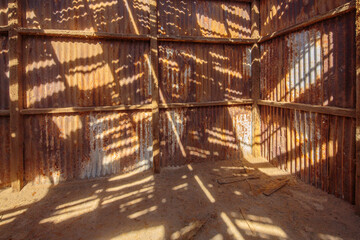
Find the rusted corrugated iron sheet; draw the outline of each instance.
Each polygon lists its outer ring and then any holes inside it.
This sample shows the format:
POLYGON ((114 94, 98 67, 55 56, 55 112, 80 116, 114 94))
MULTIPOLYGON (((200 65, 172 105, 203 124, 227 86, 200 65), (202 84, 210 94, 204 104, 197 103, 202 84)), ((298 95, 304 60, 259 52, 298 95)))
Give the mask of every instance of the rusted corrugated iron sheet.
POLYGON ((6 0, 1 0, 0 3, 0 26, 7 26, 8 24, 8 15, 7 17, 8 11, 8 1, 6 0))
POLYGON ((162 43, 159 47, 159 55, 160 101, 163 103, 217 101, 232 100, 236 100, 244 98, 250 98, 251 84, 251 50, 249 46, 238 46, 220 45, 198 44, 172 43, 162 43))
POLYGON ((97 113, 81 114, 29 116, 25 118, 25 173, 25 179, 34 183, 45 182, 57 183, 64 180, 91 178, 129 171, 149 169, 152 165, 152 147, 151 112, 140 111, 142 112, 97 113))
POLYGON ((252 4, 232 1, 218 1, 196 0, 185 0, 181 1, 175 0, 159 0, 158 6, 159 12, 159 34, 177 36, 197 36, 223 38, 250 38, 251 32, 250 15, 251 5, 252 4))
POLYGON ((142 104, 151 103, 151 90, 149 64, 149 44, 145 42, 117 41, 105 41, 53 38, 35 37, 37 38, 25 38, 24 44, 25 88, 25 108, 64 107, 107 106, 123 104, 142 104))
POLYGON ((84 30, 91 31, 116 33, 145 34, 149 33, 150 28, 149 24, 150 6, 150 0, 106 0, 76 1, 64 0, 60 1, 38 0, 25 0, 25 6, 26 16, 23 20, 23 26, 31 28, 48 29, 84 30))
POLYGON ((304 181, 340 198, 353 203, 355 198, 354 188, 355 180, 355 119, 293 110, 262 106, 261 109, 261 121, 262 125, 261 146, 262 156, 268 159, 272 163, 289 172, 298 176, 304 181))
POLYGON ((195 108, 187 109, 160 110, 160 153, 162 166, 179 166, 184 164, 204 161, 225 160, 238 160, 244 155, 251 154, 251 106, 231 107, 225 107, 222 106, 218 107, 195 108))
POLYGON ((318 15, 327 13, 327 12, 348 2, 351 0, 283 0, 260 0, 260 9, 261 35, 265 36, 274 32, 291 26, 297 24, 304 22, 318 15))
POLYGON ((355 108, 355 37, 354 12, 349 14, 317 24, 304 30, 271 40, 261 45, 261 95, 262 99, 275 101, 304 103, 331 106, 350 108, 355 108))
POLYGON ((10 122, 8 117, 0 117, 0 140, 1 138, 0 145, 0 187, 6 186, 10 184, 10 131, 10 122))
POLYGON ((9 68, 8 49, 8 39, 6 35, 0 35, 0 110, 5 110, 9 109, 9 68))

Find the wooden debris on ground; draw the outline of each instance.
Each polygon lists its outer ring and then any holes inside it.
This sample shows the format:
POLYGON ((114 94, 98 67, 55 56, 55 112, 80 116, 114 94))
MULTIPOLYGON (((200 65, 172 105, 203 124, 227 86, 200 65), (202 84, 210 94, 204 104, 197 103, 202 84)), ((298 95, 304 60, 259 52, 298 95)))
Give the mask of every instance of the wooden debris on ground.
POLYGON ((233 183, 248 180, 257 179, 261 178, 257 175, 253 174, 250 175, 246 174, 241 174, 241 175, 229 177, 225 177, 218 179, 217 180, 218 184, 220 184, 220 185, 233 183))
POLYGON ((204 225, 208 222, 210 218, 214 218, 216 216, 212 215, 203 220, 200 220, 194 221, 189 224, 183 228, 178 231, 177 231, 171 235, 171 240, 188 240, 193 239, 204 225))
POLYGON ((269 183, 264 187, 262 192, 265 196, 269 196, 285 186, 289 181, 291 179, 287 178, 282 178, 284 179, 278 179, 269 183))

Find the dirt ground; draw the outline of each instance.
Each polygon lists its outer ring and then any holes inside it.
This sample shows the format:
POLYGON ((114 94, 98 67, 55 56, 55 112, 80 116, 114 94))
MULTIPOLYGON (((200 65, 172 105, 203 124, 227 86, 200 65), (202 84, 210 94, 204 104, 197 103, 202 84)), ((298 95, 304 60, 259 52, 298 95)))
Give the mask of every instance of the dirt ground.
POLYGON ((347 203, 301 182, 272 166, 262 159, 247 158, 237 162, 225 161, 193 164, 177 168, 162 169, 161 175, 153 175, 151 171, 114 176, 95 180, 80 181, 61 184, 56 186, 28 184, 20 193, 12 193, 11 189, 3 189, 0 193, 0 239, 150 239, 185 239, 191 235, 195 239, 355 239, 360 239, 360 218, 354 214, 354 207, 347 203), (218 184, 218 179, 243 173, 245 165, 248 174, 260 178, 223 185, 218 184), (284 177, 290 179, 286 186, 269 196, 262 194, 268 183, 284 177))

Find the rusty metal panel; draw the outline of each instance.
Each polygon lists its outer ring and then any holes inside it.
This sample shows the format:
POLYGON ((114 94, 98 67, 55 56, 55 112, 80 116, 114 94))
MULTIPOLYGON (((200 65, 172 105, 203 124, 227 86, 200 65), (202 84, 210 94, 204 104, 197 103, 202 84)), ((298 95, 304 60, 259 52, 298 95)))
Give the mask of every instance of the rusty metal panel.
POLYGON ((286 28, 306 21, 310 19, 319 15, 324 14, 331 10, 344 4, 352 0, 284 0, 261 0, 260 3, 260 13, 261 31, 261 35, 264 36, 272 33, 286 28))
POLYGON ((243 156, 251 153, 251 106, 229 107, 217 106, 219 107, 191 108, 164 110, 160 110, 160 153, 162 166, 179 166, 185 164, 204 161, 227 160, 239 160, 243 156))
POLYGON ((354 12, 347 15, 323 22, 298 32, 274 39, 261 45, 261 99, 268 100, 286 102, 292 102, 351 108, 355 108, 355 51, 352 50, 355 45, 355 37, 354 12))
POLYGON ((6 35, 0 35, 0 110, 5 110, 9 109, 9 68, 8 49, 8 39, 6 35))
POLYGON ((275 165, 299 177, 305 182, 352 203, 354 202, 355 164, 355 119, 293 110, 264 106, 261 107, 262 133, 261 138, 262 142, 261 147, 262 156, 275 165))
POLYGON ((145 42, 93 40, 37 37, 33 38, 26 38, 24 42, 25 92, 24 103, 25 108, 64 107, 109 106, 123 104, 146 104, 151 103, 151 90, 149 64, 149 44, 145 42))
POLYGON ((6 186, 10 184, 10 122, 8 117, 0 117, 0 140, 1 138, 0 145, 0 187, 6 186))
POLYGON ((251 32, 250 14, 251 10, 251 4, 249 3, 230 1, 219 1, 197 0, 185 0, 181 1, 175 0, 159 0, 158 6, 159 12, 159 34, 163 35, 182 36, 198 36, 218 38, 250 38, 251 32))
POLYGON ((164 103, 218 101, 236 100, 250 97, 251 81, 251 51, 250 46, 237 46, 221 45, 199 44, 175 43, 161 43, 159 47, 159 73, 160 101, 164 103))
POLYGON ((150 0, 99 0, 81 1, 63 0, 59 1, 55 0, 26 0, 24 9, 26 16, 23 20, 23 26, 28 28, 47 29, 80 30, 103 32, 116 33, 141 34, 148 34, 150 30, 149 20, 150 12, 150 0))
POLYGON ((7 26, 8 24, 8 1, 6 0, 1 0, 0 3, 0 26, 7 26))
POLYGON ((73 179, 85 179, 132 171, 138 171, 148 169, 152 167, 152 149, 151 112, 147 111, 140 111, 138 112, 98 113, 71 114, 28 116, 25 119, 25 158, 25 179, 30 182, 37 183, 50 182, 55 184, 62 181, 73 179))

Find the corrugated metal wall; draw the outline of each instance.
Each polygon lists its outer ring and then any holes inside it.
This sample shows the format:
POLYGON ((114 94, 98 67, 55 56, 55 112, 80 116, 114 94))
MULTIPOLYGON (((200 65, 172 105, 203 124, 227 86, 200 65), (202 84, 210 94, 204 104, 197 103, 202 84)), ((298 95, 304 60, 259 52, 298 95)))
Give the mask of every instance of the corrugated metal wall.
POLYGON ((350 0, 260 0, 260 11, 261 31, 261 35, 264 36, 272 33, 279 30, 287 28, 296 24, 299 24, 319 15, 324 14, 333 9, 340 6, 345 3, 352 1, 350 0))
POLYGON ((161 103, 197 102, 218 101, 249 99, 251 91, 251 83, 250 79, 251 75, 251 51, 250 46, 236 46, 217 44, 218 45, 202 44, 174 43, 162 43, 159 47, 160 77, 161 103))
POLYGON ((185 164, 203 161, 226 160, 239 160, 243 156, 251 153, 251 106, 235 107, 226 107, 221 106, 217 107, 196 108, 188 109, 178 109, 163 111, 160 112, 160 121, 161 166, 177 166, 185 164))
MULTIPOLYGON (((247 99, 251 98, 251 46, 237 45, 161 42, 159 46, 159 75, 160 103, 166 104, 195 102, 199 103, 247 99)), ((244 154, 251 154, 251 106, 238 106, 234 107, 220 106, 218 107, 192 108, 185 108, 165 110, 160 110, 160 138, 161 142, 160 153, 162 166, 178 166, 190 162, 232 159, 237 159, 244 154)), ((246 39, 250 37, 251 30, 250 17, 250 3, 194 0, 179 1, 159 0, 159 34, 170 37, 179 36, 189 37, 200 36, 207 38, 233 38, 246 39)))
MULTIPOLYGON (((261 99, 276 102, 285 102, 337 107, 352 109, 356 108, 355 101, 355 14, 353 11, 341 16, 315 24, 300 30, 267 41, 261 44, 261 99)), ((353 203, 355 199, 355 118, 342 117, 305 111, 286 109, 275 107, 261 106, 261 123, 262 127, 261 144, 262 156, 281 168, 300 177, 305 182, 353 203)), ((280 1, 265 0, 261 2, 261 23, 263 35, 286 28, 328 11, 347 1, 280 1)))
POLYGON ((231 1, 219 1, 197 0, 185 0, 181 1, 175 0, 159 0, 158 4, 160 13, 159 18, 159 32, 161 35, 184 36, 198 36, 222 38, 250 38, 251 31, 250 18, 250 4, 246 3, 231 1))
POLYGON ((115 0, 97 0, 83 1, 61 0, 25 0, 24 6, 26 13, 26 17, 24 17, 22 25, 29 28, 48 29, 79 30, 89 30, 98 32, 119 33, 146 34, 150 32, 149 18, 150 12, 150 0, 125 0, 121 1, 115 0))
POLYGON ((262 144, 262 155, 269 160, 272 164, 297 176, 305 182, 343 199, 350 202, 354 202, 355 176, 355 137, 353 136, 355 131, 355 119, 308 112, 302 111, 263 106, 261 107, 262 125, 262 134, 261 138, 262 144))
POLYGON ((283 102, 292 102, 349 108, 355 108, 355 51, 353 51, 355 44, 354 12, 312 26, 300 31, 266 42, 261 45, 261 59, 262 63, 261 76, 261 99, 268 100, 283 102), (278 67, 274 68, 275 62, 278 67))
MULTIPOLYGON (((152 115, 151 110, 93 112, 45 113, 34 113, 34 110, 50 109, 152 104, 152 94, 150 39, 150 21, 151 0, 105 0, 75 1, 65 0, 41 1, 23 0, 21 29, 68 30, 77 32, 61 32, 81 34, 88 31, 104 34, 100 40, 51 34, 41 30, 43 36, 35 36, 33 32, 22 36, 22 49, 21 60, 23 69, 24 125, 24 155, 25 181, 38 183, 49 182, 55 183, 78 178, 91 178, 152 167, 153 156, 152 115), (116 34, 141 35, 149 40, 120 40, 116 34)), ((251 94, 251 66, 250 45, 203 44, 190 42, 178 43, 159 41, 159 82, 160 104, 222 101, 248 99, 251 94)), ((164 109, 160 111, 161 166, 176 166, 195 161, 234 159, 251 152, 251 106, 228 106, 164 109), (179 149, 180 145, 187 156, 179 149)), ((158 0, 158 35, 163 36, 189 36, 248 39, 250 35, 250 3, 195 0, 178 1, 158 0)), ((4 141, 0 143, 0 156, 4 156, 0 162, 0 184, 9 185, 9 117, 0 117, 0 135, 4 141)), ((9 109, 9 93, 7 49, 7 37, 1 37, 1 65, 3 74, 0 78, 0 110, 9 109)), ((7 26, 7 1, 0 1, 0 26, 7 26)))
POLYGON ((54 183, 61 181, 77 178, 92 178, 127 171, 148 169, 152 164, 151 112, 122 112, 71 114, 60 114, 33 116, 26 117, 25 122, 25 178, 27 181, 42 182, 50 181, 54 183))
POLYGON ((151 103, 151 86, 149 74, 149 44, 145 42, 134 41, 94 40, 70 39, 38 37, 26 37, 24 41, 24 48, 25 82, 26 90, 25 108, 69 107, 110 106, 122 104, 130 105, 151 103))

